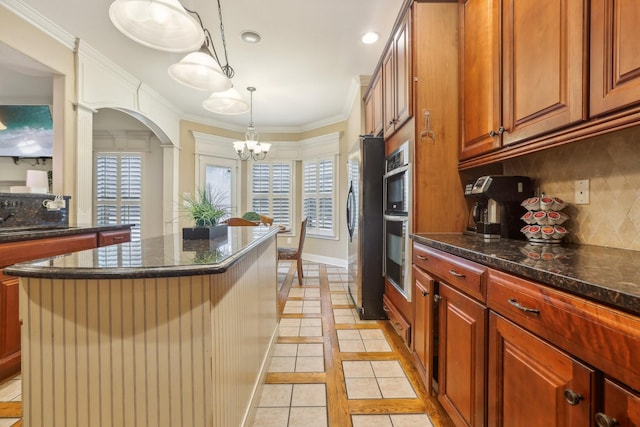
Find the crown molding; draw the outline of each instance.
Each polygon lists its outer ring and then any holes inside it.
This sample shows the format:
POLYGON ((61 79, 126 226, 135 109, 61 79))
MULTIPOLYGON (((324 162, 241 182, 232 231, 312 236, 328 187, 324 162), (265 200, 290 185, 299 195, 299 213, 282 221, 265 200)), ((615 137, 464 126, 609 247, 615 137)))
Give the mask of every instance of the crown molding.
POLYGON ((74 49, 75 45, 75 37, 54 23, 46 17, 42 15, 30 6, 18 0, 0 0, 0 5, 4 6, 15 14, 35 27, 41 30, 62 44, 70 49, 74 49))

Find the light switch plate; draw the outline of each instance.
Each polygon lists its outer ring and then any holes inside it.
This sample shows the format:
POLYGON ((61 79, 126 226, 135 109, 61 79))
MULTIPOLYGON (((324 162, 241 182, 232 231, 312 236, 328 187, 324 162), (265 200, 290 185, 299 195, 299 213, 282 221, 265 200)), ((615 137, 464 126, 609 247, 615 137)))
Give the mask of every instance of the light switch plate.
POLYGON ((575 204, 589 204, 589 179, 585 180, 575 180, 575 204))

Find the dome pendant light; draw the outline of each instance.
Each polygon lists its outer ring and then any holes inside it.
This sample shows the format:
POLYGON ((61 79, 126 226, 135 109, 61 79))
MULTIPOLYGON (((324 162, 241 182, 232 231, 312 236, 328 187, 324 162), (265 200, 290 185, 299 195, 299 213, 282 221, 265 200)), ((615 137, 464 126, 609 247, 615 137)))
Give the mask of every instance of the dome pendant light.
POLYGON ((114 0, 109 9, 109 15, 114 26, 126 36, 143 45, 155 49, 170 52, 185 52, 197 50, 203 44, 205 37, 202 27, 198 21, 185 10, 178 0, 114 0))

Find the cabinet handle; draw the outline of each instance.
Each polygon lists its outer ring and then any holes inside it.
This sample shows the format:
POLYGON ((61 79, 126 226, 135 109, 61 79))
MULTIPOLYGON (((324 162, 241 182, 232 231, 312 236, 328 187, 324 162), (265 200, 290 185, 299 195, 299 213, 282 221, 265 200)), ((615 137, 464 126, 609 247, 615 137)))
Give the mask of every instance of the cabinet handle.
POLYGON ((436 304, 440 302, 439 301, 443 298, 440 295, 436 294, 434 296, 434 301, 436 304))
POLYGON ((538 315, 541 313, 538 309, 529 308, 522 305, 515 299, 511 297, 508 301, 511 305, 524 312, 531 313, 538 315))
POLYGON ((574 406, 579 404, 582 399, 583 401, 583 396, 580 394, 572 390, 566 389, 564 392, 564 396, 566 401, 571 405, 574 406))
POLYGON ((598 411, 595 415, 595 419, 596 425, 598 427, 614 427, 619 425, 619 423, 616 419, 609 416, 603 413, 599 412, 598 411))
POLYGON ((421 260, 426 261, 427 259, 428 258, 422 255, 417 255, 417 258, 421 260))
POLYGON ((460 278, 465 278, 466 276, 464 274, 456 272, 456 271, 451 269, 450 268, 449 273, 455 277, 460 278))
POLYGON ((498 131, 491 130, 489 133, 490 136, 493 137, 500 135, 507 131, 506 130, 503 125, 498 128, 498 131))
POLYGON ((389 312, 389 308, 385 305, 383 305, 383 311, 388 312, 389 312))
POLYGON ((428 295, 429 293, 429 292, 425 290, 421 290, 421 293, 423 297, 428 295))
POLYGON ((115 241, 119 241, 124 239, 124 237, 122 236, 117 236, 113 237, 114 242, 115 241))

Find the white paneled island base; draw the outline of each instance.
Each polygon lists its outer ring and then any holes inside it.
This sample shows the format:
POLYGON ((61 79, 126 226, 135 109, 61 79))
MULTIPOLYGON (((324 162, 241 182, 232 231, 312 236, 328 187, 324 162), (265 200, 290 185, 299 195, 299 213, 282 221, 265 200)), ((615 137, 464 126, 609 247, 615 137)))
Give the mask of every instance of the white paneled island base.
POLYGON ((20 311, 22 322, 22 370, 24 426, 72 427, 135 426, 202 426, 206 427, 241 426, 247 422, 275 335, 277 324, 275 237, 262 241, 221 273, 175 277, 68 279, 21 277, 20 311))

